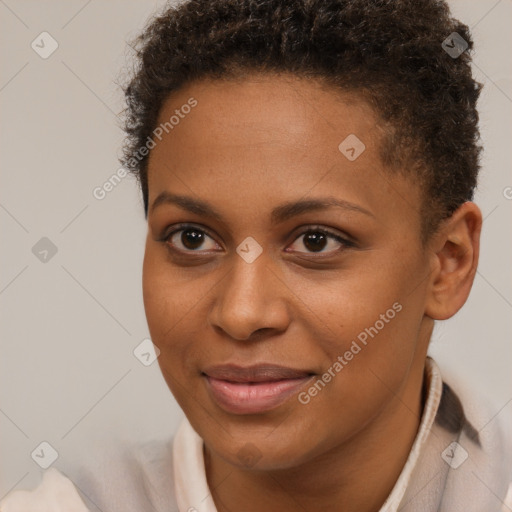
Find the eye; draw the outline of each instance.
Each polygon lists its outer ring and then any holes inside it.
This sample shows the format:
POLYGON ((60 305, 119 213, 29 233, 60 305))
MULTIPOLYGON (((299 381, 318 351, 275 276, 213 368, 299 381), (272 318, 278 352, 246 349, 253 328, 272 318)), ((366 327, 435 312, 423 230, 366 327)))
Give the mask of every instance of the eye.
MULTIPOLYGON (((163 242, 172 250, 179 253, 200 253, 218 250, 220 246, 215 241, 204 229, 191 225, 178 225, 170 232, 166 234, 159 240, 163 242)), ((353 242, 343 237, 324 228, 317 227, 313 227, 301 233, 295 240, 290 249, 286 249, 287 252, 318 253, 331 253, 355 246, 353 242), (304 247, 306 251, 301 250, 304 247)))
POLYGON ((293 243, 299 246, 291 250, 297 252, 304 252, 299 249, 304 246, 309 253, 330 253, 342 250, 349 247, 354 247, 355 244, 349 240, 324 228, 311 228, 301 234, 293 243))
POLYGON ((182 252, 199 252, 215 250, 220 246, 208 235, 206 231, 197 227, 187 225, 185 226, 179 226, 169 233, 164 236, 162 240, 172 249, 182 252))

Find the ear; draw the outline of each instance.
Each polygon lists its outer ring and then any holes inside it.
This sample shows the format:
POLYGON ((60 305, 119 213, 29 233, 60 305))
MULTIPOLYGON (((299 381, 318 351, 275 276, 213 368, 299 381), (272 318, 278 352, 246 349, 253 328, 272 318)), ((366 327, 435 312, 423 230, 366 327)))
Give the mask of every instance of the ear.
POLYGON ((426 300, 425 314, 433 319, 442 320, 452 317, 465 303, 469 295, 476 273, 479 255, 480 236, 482 224, 482 214, 477 205, 471 202, 464 202, 451 216, 443 222, 439 229, 433 236, 429 245, 431 253, 431 272, 426 300))

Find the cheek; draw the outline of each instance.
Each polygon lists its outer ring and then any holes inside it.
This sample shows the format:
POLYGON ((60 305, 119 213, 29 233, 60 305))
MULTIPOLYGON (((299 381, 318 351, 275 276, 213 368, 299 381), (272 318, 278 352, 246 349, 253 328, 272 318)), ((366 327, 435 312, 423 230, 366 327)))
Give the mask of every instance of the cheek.
POLYGON ((175 309, 168 306, 172 296, 169 292, 166 282, 162 263, 158 261, 154 251, 146 247, 143 266, 143 297, 145 312, 153 343, 161 348, 159 343, 166 328, 173 324, 173 319, 167 316, 168 311, 175 311, 175 309))
POLYGON ((408 372, 416 351, 419 332, 423 317, 424 289, 413 284, 413 276, 423 275, 415 261, 396 265, 391 258, 382 258, 380 264, 372 258, 372 264, 363 266, 357 271, 338 281, 335 285, 311 286, 302 298, 312 312, 310 325, 316 325, 316 332, 310 337, 315 341, 317 355, 322 358, 325 372, 330 369, 336 376, 329 385, 339 400, 346 401, 345 391, 374 394, 374 382, 380 385, 377 378, 382 378, 391 389, 396 389, 408 372))
POLYGON ((143 269, 143 298, 146 317, 151 339, 160 351, 158 362, 161 372, 170 390, 181 407, 185 407, 183 390, 187 389, 187 378, 185 366, 185 362, 193 360, 189 353, 191 348, 187 348, 186 337, 180 334, 186 328, 187 313, 190 309, 187 298, 191 299, 190 295, 173 275, 171 268, 165 261, 159 251, 147 246, 144 258, 143 269))
POLYGON ((176 271, 165 259, 165 252, 147 245, 144 258, 143 269, 143 298, 146 317, 153 343, 159 348, 162 354, 179 349, 179 340, 184 338, 179 333, 187 326, 187 317, 191 315, 195 307, 201 299, 201 290, 193 286, 184 277, 180 278, 176 271))
POLYGON ((331 277, 330 282, 310 282, 307 287, 300 283, 289 286, 304 305, 305 316, 311 319, 306 323, 316 327, 317 331, 314 336, 315 341, 321 346, 326 353, 337 356, 342 351, 348 349, 351 341, 359 338, 362 343, 374 336, 393 332, 400 323, 403 315, 401 311, 405 297, 402 280, 395 275, 382 269, 373 269, 369 267, 343 276, 337 280, 331 277))

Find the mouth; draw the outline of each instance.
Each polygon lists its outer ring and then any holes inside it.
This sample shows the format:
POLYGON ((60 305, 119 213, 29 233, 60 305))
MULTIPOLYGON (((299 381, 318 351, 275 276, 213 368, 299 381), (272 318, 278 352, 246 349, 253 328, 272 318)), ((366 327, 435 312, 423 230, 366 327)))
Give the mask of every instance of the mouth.
POLYGON ((315 376, 313 372, 269 364, 261 364, 248 367, 232 365, 213 366, 202 372, 209 394, 217 405, 227 412, 237 414, 256 414, 266 412, 277 408, 293 396, 315 376))

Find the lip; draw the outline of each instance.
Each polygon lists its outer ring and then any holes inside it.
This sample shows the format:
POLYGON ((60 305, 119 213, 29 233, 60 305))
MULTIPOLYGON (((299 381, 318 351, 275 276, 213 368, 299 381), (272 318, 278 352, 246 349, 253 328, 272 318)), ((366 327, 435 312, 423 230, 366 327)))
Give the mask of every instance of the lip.
POLYGON ((266 412, 277 408, 294 395, 314 376, 313 372, 270 364, 261 364, 245 367, 230 364, 210 367, 203 372, 209 393, 218 406, 228 412, 236 414, 254 414, 266 412))

